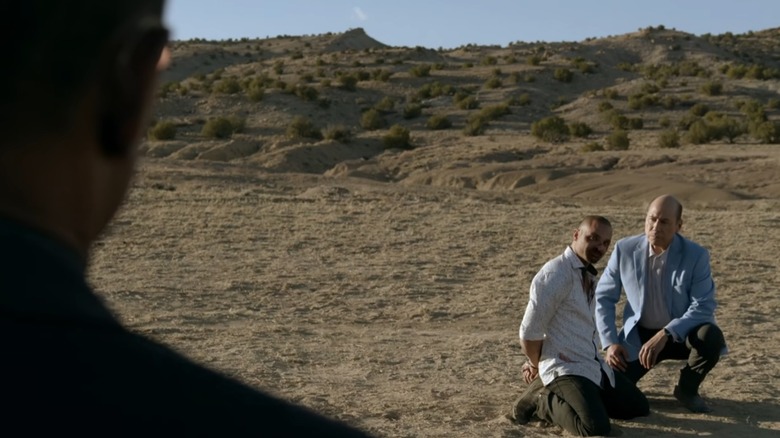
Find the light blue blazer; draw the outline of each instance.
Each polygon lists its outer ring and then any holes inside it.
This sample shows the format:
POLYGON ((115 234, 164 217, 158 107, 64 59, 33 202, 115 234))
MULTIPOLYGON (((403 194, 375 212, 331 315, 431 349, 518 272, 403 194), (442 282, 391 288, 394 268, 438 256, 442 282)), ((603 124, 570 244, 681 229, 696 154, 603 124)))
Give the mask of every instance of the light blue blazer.
MULTIPOLYGON (((642 345, 636 328, 643 309, 646 286, 646 273, 649 250, 649 243, 645 234, 620 239, 615 246, 607 266, 600 279, 595 293, 596 303, 596 322, 603 348, 619 342, 627 349, 630 361, 636 360, 642 345), (623 326, 619 333, 616 327, 616 306, 624 289, 627 300, 623 314, 623 326)), ((671 321, 666 327, 671 333, 676 342, 684 342, 690 330, 704 323, 715 323, 715 286, 712 278, 708 251, 699 245, 677 234, 670 245, 664 275, 667 292, 667 306, 670 310, 671 321)))

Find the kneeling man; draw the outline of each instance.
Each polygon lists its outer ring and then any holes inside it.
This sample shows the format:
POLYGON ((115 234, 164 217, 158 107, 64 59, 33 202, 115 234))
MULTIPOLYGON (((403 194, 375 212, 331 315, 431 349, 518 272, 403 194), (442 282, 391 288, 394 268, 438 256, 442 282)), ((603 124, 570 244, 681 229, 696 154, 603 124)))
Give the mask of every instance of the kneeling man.
POLYGON ((522 347, 529 360, 523 367, 524 380, 530 385, 513 407, 511 418, 524 425, 534 416, 561 427, 570 433, 582 436, 605 435, 611 430, 609 418, 626 419, 648 415, 649 405, 646 398, 633 383, 620 373, 616 373, 602 360, 594 317, 594 293, 597 273, 593 265, 605 255, 612 239, 612 226, 606 218, 599 216, 587 216, 573 233, 573 241, 560 256, 548 261, 533 279, 530 290, 530 298, 519 331, 522 347))

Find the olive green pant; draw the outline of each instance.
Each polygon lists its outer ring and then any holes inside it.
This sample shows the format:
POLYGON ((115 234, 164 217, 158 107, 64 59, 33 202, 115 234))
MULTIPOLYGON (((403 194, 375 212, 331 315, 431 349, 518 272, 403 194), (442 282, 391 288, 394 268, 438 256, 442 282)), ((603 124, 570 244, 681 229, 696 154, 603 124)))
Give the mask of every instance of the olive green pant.
POLYGON ((541 393, 536 414, 541 419, 561 427, 570 433, 581 436, 606 435, 611 429, 610 418, 621 419, 628 419, 649 414, 649 404, 647 398, 633 383, 620 373, 615 373, 615 388, 611 387, 606 376, 602 371, 602 387, 584 377, 572 375, 561 376, 552 381, 541 393))

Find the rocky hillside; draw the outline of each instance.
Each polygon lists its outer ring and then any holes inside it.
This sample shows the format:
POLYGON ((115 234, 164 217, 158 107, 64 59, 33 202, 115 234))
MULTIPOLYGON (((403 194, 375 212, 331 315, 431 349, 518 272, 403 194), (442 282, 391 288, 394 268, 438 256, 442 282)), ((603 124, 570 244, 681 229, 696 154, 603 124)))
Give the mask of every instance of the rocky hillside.
MULTIPOLYGON (((191 40, 173 43, 173 64, 164 77, 153 127, 143 149, 147 157, 170 159, 230 161, 277 172, 300 172, 359 177, 411 184, 455 185, 489 190, 508 189, 562 177, 549 169, 567 174, 644 166, 701 159, 701 148, 724 144, 722 151, 734 150, 739 145, 780 143, 780 28, 738 35, 694 35, 660 26, 620 36, 561 43, 515 43, 505 47, 468 45, 450 50, 385 46, 358 28, 339 34, 216 41, 191 40), (679 156, 687 150, 697 151, 691 159, 679 156)), ((727 187, 731 196, 758 196, 737 186, 727 187)))

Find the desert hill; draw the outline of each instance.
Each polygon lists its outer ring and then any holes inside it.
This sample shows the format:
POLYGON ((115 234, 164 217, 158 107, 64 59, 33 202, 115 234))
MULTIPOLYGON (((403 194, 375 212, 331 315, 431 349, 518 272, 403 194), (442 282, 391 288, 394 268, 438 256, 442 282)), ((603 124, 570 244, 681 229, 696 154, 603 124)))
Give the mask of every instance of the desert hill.
MULTIPOLYGON (((270 172, 299 172, 367 178, 387 182, 469 187, 481 190, 557 191, 556 187, 576 186, 593 171, 609 175, 606 185, 651 166, 661 166, 683 187, 715 172, 722 161, 747 160, 749 165, 774 170, 776 161, 761 152, 740 153, 748 145, 780 142, 778 29, 738 35, 697 36, 658 25, 627 34, 576 42, 512 43, 505 47, 468 45, 449 50, 385 46, 359 28, 336 34, 219 41, 180 41, 173 44, 173 66, 166 72, 155 121, 160 127, 143 148, 147 156, 166 159, 213 160, 247 164, 270 172), (566 125, 551 128, 560 134, 532 135, 533 123, 558 116, 566 125), (224 123, 222 133, 203 130, 218 118, 224 123)), ((721 180, 701 201, 779 196, 780 177, 774 176, 758 187, 721 180)), ((585 191, 595 198, 634 192, 621 190, 585 191)))

